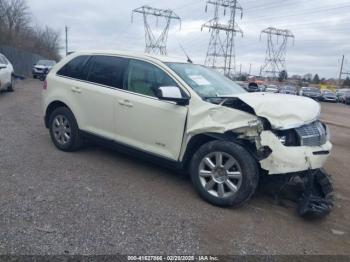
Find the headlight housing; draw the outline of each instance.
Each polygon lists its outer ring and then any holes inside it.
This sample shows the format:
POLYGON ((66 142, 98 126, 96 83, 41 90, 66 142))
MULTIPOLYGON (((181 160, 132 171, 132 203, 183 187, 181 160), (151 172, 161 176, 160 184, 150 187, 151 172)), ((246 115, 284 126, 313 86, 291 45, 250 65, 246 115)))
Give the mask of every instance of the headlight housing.
POLYGON ((274 133, 278 138, 281 143, 285 146, 300 146, 300 140, 295 130, 294 129, 290 129, 288 130, 275 130, 273 131, 274 133))
POLYGON ((326 125, 319 121, 312 122, 314 123, 304 125, 294 129, 284 130, 273 130, 274 133, 278 138, 281 143, 286 146, 320 146, 326 143, 330 138, 330 131, 326 125))

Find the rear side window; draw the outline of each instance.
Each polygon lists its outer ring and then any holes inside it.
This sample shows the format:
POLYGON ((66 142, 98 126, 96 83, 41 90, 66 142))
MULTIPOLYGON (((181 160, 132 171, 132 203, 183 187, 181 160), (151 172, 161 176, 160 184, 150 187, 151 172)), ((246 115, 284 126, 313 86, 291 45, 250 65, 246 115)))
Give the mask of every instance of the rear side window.
POLYGON ((124 73, 128 65, 129 59, 111 56, 94 56, 89 63, 89 68, 90 68, 87 81, 108 86, 123 89, 123 79, 124 73))
POLYGON ((60 69, 57 73, 59 75, 68 77, 81 80, 86 80, 87 76, 87 70, 86 66, 88 59, 89 61, 90 56, 80 56, 73 59, 60 69))

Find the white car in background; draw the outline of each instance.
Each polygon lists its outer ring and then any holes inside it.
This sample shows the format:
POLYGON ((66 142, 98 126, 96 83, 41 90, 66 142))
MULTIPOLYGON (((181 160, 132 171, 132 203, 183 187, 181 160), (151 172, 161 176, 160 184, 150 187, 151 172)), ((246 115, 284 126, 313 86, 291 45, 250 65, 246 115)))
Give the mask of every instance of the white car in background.
POLYGON ((0 91, 6 90, 12 92, 14 88, 14 82, 15 84, 14 77, 14 72, 12 64, 9 61, 4 55, 0 53, 0 91))
POLYGON ((279 90, 278 86, 274 85, 269 85, 265 88, 265 92, 274 93, 278 93, 279 91, 279 90))

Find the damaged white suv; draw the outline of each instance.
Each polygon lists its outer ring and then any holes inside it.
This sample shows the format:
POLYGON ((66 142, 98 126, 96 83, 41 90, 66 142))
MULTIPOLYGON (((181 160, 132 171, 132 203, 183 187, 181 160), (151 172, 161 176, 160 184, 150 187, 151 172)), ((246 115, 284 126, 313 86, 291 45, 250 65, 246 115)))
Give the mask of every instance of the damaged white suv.
POLYGON ((44 84, 43 96, 43 106, 45 117, 45 125, 49 129, 52 140, 58 149, 65 151, 74 151, 80 148, 85 139, 94 139, 123 151, 189 172, 194 186, 201 197, 210 203, 221 206, 237 206, 248 200, 255 191, 261 174, 275 175, 280 174, 290 175, 320 169, 324 164, 332 149, 327 128, 320 120, 320 107, 318 103, 308 98, 286 95, 263 93, 248 93, 238 85, 214 71, 182 60, 121 52, 79 52, 65 58, 50 71, 44 84))

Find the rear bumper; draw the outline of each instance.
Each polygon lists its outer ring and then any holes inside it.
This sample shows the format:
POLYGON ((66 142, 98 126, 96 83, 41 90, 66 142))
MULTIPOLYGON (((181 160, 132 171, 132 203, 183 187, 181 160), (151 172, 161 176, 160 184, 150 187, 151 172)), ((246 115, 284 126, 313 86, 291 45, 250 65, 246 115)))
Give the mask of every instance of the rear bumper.
POLYGON ((44 74, 43 72, 32 72, 33 77, 36 76, 40 76, 44 74))
POLYGON ((311 169, 317 169, 322 168, 324 164, 329 156, 332 148, 332 144, 328 141, 323 145, 321 146, 311 147, 305 146, 291 147, 287 147, 282 144, 279 140, 272 132, 268 131, 263 131, 261 135, 261 142, 262 146, 266 146, 270 148, 273 152, 265 159, 260 161, 261 167, 265 170, 271 175, 276 174, 285 174, 289 173, 300 172, 311 169))

